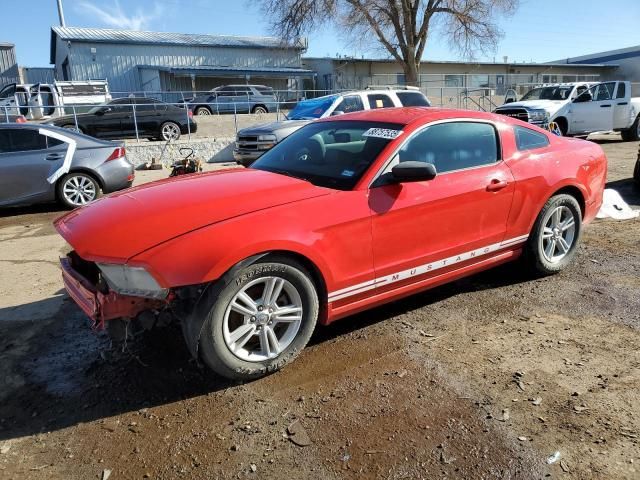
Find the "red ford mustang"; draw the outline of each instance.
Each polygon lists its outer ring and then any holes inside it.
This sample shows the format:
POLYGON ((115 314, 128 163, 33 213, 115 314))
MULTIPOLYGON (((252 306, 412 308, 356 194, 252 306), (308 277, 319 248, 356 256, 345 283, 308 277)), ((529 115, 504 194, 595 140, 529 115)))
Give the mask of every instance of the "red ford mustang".
POLYGON ((281 368, 301 351, 316 326, 519 258, 538 274, 550 274, 565 268, 575 256, 583 225, 593 219, 601 204, 608 163, 599 145, 580 140, 561 138, 517 120, 485 113, 434 109, 408 108, 367 111, 330 118, 304 126, 261 157, 251 168, 227 170, 157 182, 114 194, 56 220, 56 228, 74 249, 62 262, 64 283, 69 294, 99 327, 149 327, 177 316, 190 351, 218 374, 237 379, 251 379, 281 368))

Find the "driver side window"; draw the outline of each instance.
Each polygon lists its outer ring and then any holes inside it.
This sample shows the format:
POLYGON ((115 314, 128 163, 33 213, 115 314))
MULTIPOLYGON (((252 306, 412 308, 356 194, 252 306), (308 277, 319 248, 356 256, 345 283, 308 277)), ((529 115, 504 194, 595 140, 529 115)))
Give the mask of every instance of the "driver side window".
POLYGON ((400 150, 398 156, 398 162, 411 161, 417 161, 430 163, 434 165, 438 173, 467 169, 496 163, 499 159, 499 144, 496 130, 491 124, 475 122, 449 122, 431 126, 410 139, 400 150))

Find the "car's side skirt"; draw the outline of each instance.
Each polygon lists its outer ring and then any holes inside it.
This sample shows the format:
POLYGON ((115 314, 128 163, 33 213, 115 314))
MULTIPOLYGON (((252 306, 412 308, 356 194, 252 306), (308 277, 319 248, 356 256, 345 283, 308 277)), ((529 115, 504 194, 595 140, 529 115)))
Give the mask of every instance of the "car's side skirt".
POLYGON ((528 239, 528 234, 518 237, 460 254, 402 271, 359 284, 348 287, 328 294, 328 302, 334 302, 352 296, 360 294, 367 291, 394 283, 400 282, 413 277, 419 277, 427 273, 444 268, 476 258, 480 258, 486 255, 524 242, 528 239))
POLYGON ((347 315, 430 288, 434 287, 515 259, 522 254, 522 244, 527 240, 528 235, 523 236, 454 256, 383 277, 334 292, 329 293, 330 312, 329 322, 347 315), (447 271, 435 275, 431 273, 446 267, 447 271), (341 302, 351 296, 355 297, 353 302, 341 302), (459 268, 453 268, 456 264, 460 264, 459 268), (363 293, 368 295, 363 298, 363 293), (415 281, 411 281, 415 276, 415 281))
POLYGON ((330 304, 326 322, 328 324, 345 317, 418 293, 500 265, 517 259, 522 253, 522 249, 520 245, 516 248, 504 251, 491 256, 477 263, 470 264, 455 270, 450 271, 390 290, 379 293, 371 292, 370 295, 347 304, 338 306, 330 304))

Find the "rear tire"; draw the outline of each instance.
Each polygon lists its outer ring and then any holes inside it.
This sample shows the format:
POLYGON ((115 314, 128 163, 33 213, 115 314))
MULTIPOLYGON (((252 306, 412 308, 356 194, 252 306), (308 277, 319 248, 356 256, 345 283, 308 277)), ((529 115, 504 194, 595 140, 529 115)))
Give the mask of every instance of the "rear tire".
POLYGON ((160 136, 165 142, 170 140, 174 141, 179 139, 181 135, 181 129, 179 125, 174 122, 170 121, 163 123, 160 129, 160 136))
POLYGON ((221 376, 236 380, 252 380, 276 371, 293 360, 306 345, 315 327, 319 309, 318 294, 308 272, 296 262, 287 258, 279 257, 257 262, 224 277, 208 293, 194 313, 194 315, 207 315, 199 341, 200 357, 209 368, 221 376))
POLYGON ((640 114, 635 120, 631 128, 622 130, 621 131, 622 140, 626 142, 632 141, 636 141, 640 140, 640 114))
POLYGON ((580 240, 582 229, 582 214, 580 206, 573 196, 566 194, 558 194, 549 199, 542 209, 537 218, 525 248, 524 259, 531 271, 538 275, 549 275, 557 273, 564 269, 574 260, 580 240))
POLYGON ((211 110, 207 107, 197 107, 195 110, 195 115, 200 116, 208 116, 212 115, 212 114, 211 110))
POLYGON ((63 176, 58 182, 56 188, 57 197, 62 204, 67 208, 72 209, 85 205, 94 201, 100 197, 101 192, 99 184, 91 175, 80 172, 73 172, 63 176))

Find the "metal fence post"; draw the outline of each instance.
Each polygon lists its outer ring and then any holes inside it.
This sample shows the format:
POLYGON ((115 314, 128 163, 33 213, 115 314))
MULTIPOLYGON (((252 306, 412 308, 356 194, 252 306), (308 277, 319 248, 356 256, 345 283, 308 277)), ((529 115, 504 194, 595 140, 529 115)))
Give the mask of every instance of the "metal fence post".
POLYGON ((135 130, 136 136, 136 141, 138 142, 140 141, 138 128, 136 112, 136 108, 134 103, 130 105, 133 107, 133 117, 135 130))
POLYGON ((77 106, 73 105, 73 112, 75 127, 77 131, 80 131, 78 124, 77 117, 76 107, 77 106))
POLYGON ((189 106, 188 102, 185 102, 184 105, 185 105, 186 119, 187 120, 188 136, 189 140, 191 140, 190 118, 189 115, 189 106))
POLYGON ((237 111, 236 104, 234 101, 234 124, 235 130, 236 136, 238 132, 237 115, 237 111))
POLYGON ((6 121, 8 124, 9 122, 8 108, 5 104, 4 109, 6 121))

